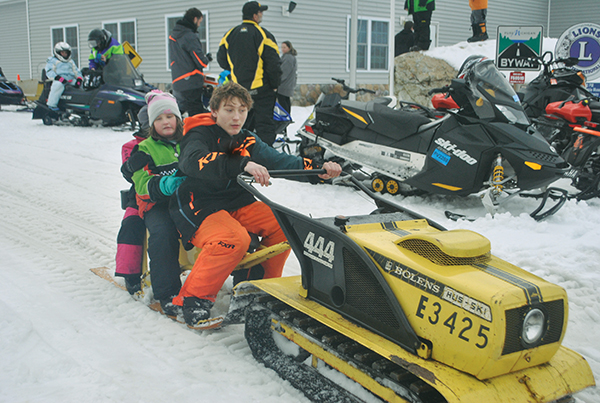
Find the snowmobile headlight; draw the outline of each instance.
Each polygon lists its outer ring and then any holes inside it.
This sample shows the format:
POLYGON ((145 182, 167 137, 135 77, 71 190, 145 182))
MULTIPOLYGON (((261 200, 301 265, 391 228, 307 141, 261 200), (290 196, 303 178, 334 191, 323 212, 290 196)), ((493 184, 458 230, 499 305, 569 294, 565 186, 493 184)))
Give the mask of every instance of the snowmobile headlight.
POLYGON ((544 330, 545 320, 545 316, 543 312, 539 309, 536 308, 529 311, 525 317, 522 328, 522 339, 526 344, 531 345, 537 343, 541 338, 544 330))

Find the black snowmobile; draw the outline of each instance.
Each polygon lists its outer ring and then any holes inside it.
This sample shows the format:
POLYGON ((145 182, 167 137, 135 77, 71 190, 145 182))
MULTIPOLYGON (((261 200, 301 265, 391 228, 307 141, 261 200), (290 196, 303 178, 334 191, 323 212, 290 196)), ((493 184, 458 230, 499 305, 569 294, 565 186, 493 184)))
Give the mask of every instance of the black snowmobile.
POLYGON ((571 100, 579 100, 595 97, 585 87, 586 76, 574 67, 580 62, 578 58, 573 57, 554 59, 552 52, 548 52, 543 53, 542 57, 534 59, 544 67, 539 75, 527 85, 519 90, 518 95, 525 111, 530 118, 537 118, 546 113, 546 106, 551 103, 560 101, 571 100))
POLYGON ((69 124, 87 126, 94 123, 106 126, 116 126, 130 123, 133 130, 138 124, 137 115, 139 111, 145 104, 145 93, 154 88, 145 83, 142 77, 132 64, 127 55, 113 55, 101 72, 86 71, 83 84, 81 88, 66 86, 58 104, 59 112, 52 111, 46 104, 52 81, 45 81, 44 88, 33 114, 33 119, 42 119, 45 125, 60 124, 69 124))
POLYGON ((26 100, 22 89, 12 82, 7 79, 0 67, 0 105, 26 105, 26 100))
POLYGON ((415 112, 387 107, 388 97, 367 102, 344 101, 336 94, 321 96, 312 113, 298 133, 303 139, 300 149, 301 155, 312 157, 326 157, 325 150, 337 157, 371 170, 373 190, 407 194, 415 191, 462 196, 478 193, 491 213, 504 197, 524 191, 545 187, 564 175, 569 165, 552 149, 544 138, 532 127, 513 89, 491 60, 478 56, 464 63, 462 78, 453 79, 450 86, 433 90, 440 93, 448 92, 461 109, 448 111, 439 119, 434 111, 423 110, 415 112))

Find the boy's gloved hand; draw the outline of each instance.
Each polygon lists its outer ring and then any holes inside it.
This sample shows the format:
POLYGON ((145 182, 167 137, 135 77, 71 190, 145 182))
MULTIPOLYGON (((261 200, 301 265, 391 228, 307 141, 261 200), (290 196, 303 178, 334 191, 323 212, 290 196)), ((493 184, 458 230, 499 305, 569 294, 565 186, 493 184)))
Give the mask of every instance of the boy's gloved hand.
POLYGON ((77 88, 81 87, 83 81, 81 77, 78 77, 76 81, 75 85, 77 88))
POLYGON ((59 75, 56 75, 55 80, 61 82, 63 84, 65 84, 69 81, 63 77, 59 75))
POLYGON ((186 177, 165 176, 161 178, 159 185, 161 192, 166 196, 172 195, 175 191, 185 179, 186 177))

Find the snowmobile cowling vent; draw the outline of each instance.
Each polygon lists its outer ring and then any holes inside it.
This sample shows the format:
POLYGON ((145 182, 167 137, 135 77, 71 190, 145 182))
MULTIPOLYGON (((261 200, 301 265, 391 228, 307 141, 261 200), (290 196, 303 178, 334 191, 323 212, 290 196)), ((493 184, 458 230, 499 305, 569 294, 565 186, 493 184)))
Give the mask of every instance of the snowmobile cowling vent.
POLYGON ((488 239, 477 233, 467 230, 452 230, 443 232, 414 234, 404 237, 396 244, 400 247, 425 258, 438 265, 444 266, 471 265, 484 263, 490 260, 491 256, 491 245, 488 239))

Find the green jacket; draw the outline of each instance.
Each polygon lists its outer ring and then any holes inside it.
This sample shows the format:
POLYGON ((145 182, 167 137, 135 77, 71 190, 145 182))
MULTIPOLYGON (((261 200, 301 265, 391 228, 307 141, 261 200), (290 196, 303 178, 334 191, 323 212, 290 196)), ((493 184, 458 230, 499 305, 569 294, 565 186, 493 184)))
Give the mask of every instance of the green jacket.
POLYGON ((103 50, 99 52, 94 48, 92 48, 91 53, 89 57, 89 69, 96 69, 101 68, 105 66, 106 62, 101 60, 101 56, 104 55, 107 61, 108 61, 113 54, 124 54, 124 50, 122 44, 121 46, 116 39, 112 38, 107 47, 103 50))
POLYGON ((413 14, 418 12, 431 11, 435 11, 435 0, 405 0, 405 9, 407 9, 409 14, 413 14))
POLYGON ((129 161, 137 167, 142 166, 143 168, 136 170, 133 174, 132 178, 136 192, 140 215, 149 210, 157 203, 167 203, 170 197, 163 194, 160 188, 160 181, 162 177, 173 175, 178 171, 178 160, 180 153, 180 144, 161 141, 157 141, 151 138, 148 138, 137 145, 128 161, 129 161))

